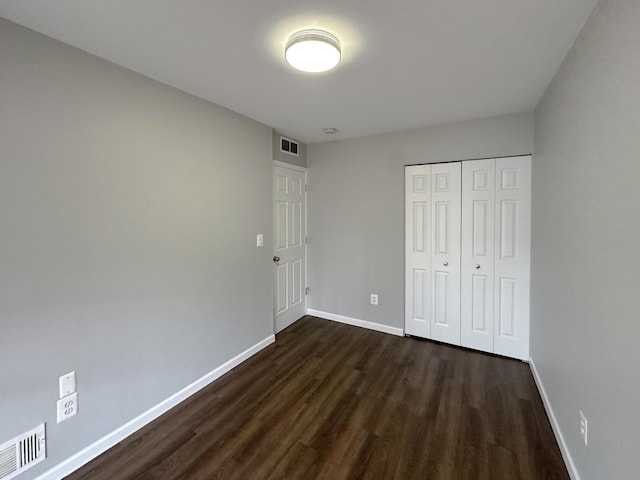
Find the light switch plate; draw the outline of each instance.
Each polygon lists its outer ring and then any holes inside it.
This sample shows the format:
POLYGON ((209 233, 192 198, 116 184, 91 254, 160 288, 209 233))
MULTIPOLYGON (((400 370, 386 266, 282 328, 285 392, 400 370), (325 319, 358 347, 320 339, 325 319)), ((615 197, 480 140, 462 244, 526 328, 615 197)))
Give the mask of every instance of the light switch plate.
POLYGON ((264 239, 263 234, 258 234, 256 238, 257 238, 257 247, 262 247, 264 244, 264 239))
POLYGON ((63 399, 62 398, 77 392, 77 385, 76 372, 74 371, 59 377, 59 398, 63 399))

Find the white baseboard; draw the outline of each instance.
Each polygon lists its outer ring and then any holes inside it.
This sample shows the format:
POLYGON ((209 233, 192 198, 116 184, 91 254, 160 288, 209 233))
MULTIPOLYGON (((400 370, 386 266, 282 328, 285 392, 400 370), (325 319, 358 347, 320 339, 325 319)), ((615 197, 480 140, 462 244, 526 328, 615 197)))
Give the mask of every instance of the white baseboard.
POLYGON ((386 333, 399 336, 404 336, 404 330, 400 328, 385 325, 340 315, 311 309, 307 309, 307 314, 342 323, 350 325, 386 333))
POLYGON ((535 381, 541 396, 543 403, 551 424, 554 433, 559 445, 560 450, 568 470, 568 472, 572 480, 580 480, 580 476, 571 456, 559 425, 557 421, 543 385, 542 381, 537 372, 533 358, 531 358, 529 363, 535 381))
POLYGON ((43 474, 36 478, 36 480, 60 480, 95 458, 160 416, 178 404, 203 388, 275 341, 275 335, 271 335, 236 356, 145 412, 52 468, 43 474))

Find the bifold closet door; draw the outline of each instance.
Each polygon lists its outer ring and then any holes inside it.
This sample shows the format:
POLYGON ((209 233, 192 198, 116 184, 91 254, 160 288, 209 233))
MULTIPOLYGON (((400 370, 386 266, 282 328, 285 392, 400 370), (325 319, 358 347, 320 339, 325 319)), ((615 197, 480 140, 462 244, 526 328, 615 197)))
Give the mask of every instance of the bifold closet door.
POLYGON ((460 345, 460 291, 461 245, 461 162, 432 165, 431 226, 431 283, 430 288, 431 296, 431 338, 439 341, 460 345))
POLYGON ((462 162, 462 253, 461 284, 461 345, 488 352, 494 352, 494 294, 495 182, 495 159, 487 159, 462 162))
POLYGON ((405 253, 406 257, 405 272, 405 333, 425 338, 431 338, 430 273, 431 260, 430 256, 431 180, 431 165, 426 165, 405 167, 405 253))
POLYGON ((406 167, 406 284, 405 332, 409 334, 526 360, 529 354, 529 305, 531 174, 531 156, 503 158, 406 167))
POLYGON ((525 360, 529 359, 530 270, 531 216, 531 156, 522 156, 496 159, 495 220, 496 224, 495 249, 494 338, 494 353, 525 360))
POLYGON ((461 163, 407 166, 405 172, 406 191, 405 220, 406 257, 405 278, 406 297, 405 312, 405 333, 455 344, 460 344, 460 220, 461 174, 461 163))
POLYGON ((529 355, 529 293, 530 251, 530 204, 531 160, 528 156, 462 162, 462 262, 461 301, 461 345, 471 348, 527 360, 529 355))

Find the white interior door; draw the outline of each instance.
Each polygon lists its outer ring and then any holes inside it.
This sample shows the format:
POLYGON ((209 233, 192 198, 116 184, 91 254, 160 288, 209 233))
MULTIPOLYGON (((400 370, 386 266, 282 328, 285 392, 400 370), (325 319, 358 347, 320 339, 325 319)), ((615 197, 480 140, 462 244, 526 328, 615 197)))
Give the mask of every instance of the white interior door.
POLYGON ((306 273, 306 216, 305 171, 279 166, 273 166, 274 256, 275 277, 274 300, 274 328, 276 333, 284 329, 303 316, 306 311, 305 293, 306 273))
POLYGON ((461 206, 461 162, 437 164, 431 165, 431 275, 430 282, 431 304, 431 338, 436 340, 458 345, 460 344, 460 290, 461 206))
POLYGON ((419 165, 405 167, 405 253, 406 257, 405 272, 405 330, 407 334, 431 339, 430 306, 430 261, 431 241, 430 228, 431 206, 431 165, 419 165))
POLYGON ((461 271, 461 345, 489 352, 494 352, 494 247, 495 229, 494 224, 495 206, 495 159, 467 161, 462 163, 462 248, 461 271))
POLYGON ((531 177, 531 156, 522 156, 496 159, 495 234, 495 282, 494 305, 495 312, 494 333, 494 353, 527 360, 529 356, 530 269, 531 177))

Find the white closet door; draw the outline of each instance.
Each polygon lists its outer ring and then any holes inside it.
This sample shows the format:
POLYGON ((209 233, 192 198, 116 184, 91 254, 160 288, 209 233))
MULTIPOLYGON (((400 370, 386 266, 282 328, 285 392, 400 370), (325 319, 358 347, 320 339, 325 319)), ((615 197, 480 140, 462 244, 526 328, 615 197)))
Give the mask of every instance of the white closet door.
POLYGON ((430 232, 431 198, 431 165, 420 165, 405 167, 405 246, 406 261, 405 270, 405 333, 426 338, 431 338, 430 311, 430 232))
POLYGON ((494 352, 503 355, 528 360, 529 356, 530 267, 531 178, 531 156, 496 159, 496 167, 495 226, 496 230, 495 255, 494 334, 494 352))
POLYGON ((431 283, 430 287, 431 297, 431 338, 436 340, 458 345, 460 344, 460 261, 461 233, 460 229, 461 215, 461 163, 436 164, 432 165, 431 220, 431 283))
POLYGON ((461 271, 461 342, 463 346, 489 352, 494 352, 494 245, 495 229, 494 225, 495 205, 495 159, 480 160, 462 162, 462 248, 461 271))

